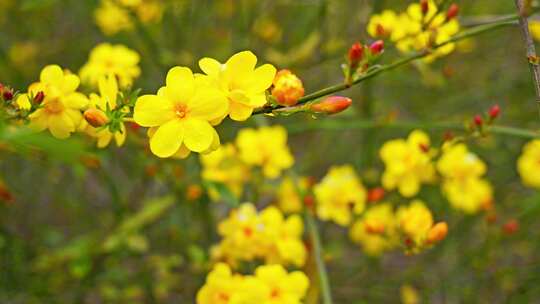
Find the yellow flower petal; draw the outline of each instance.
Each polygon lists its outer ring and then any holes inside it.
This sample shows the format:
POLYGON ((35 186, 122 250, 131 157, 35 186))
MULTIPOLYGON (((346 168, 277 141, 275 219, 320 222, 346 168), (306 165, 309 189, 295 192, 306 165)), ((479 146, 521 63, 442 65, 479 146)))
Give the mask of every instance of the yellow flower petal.
POLYGON ((192 72, 189 68, 183 67, 173 67, 168 73, 166 79, 166 84, 168 96, 170 98, 175 102, 182 101, 189 99, 194 95, 195 91, 195 87, 194 76, 192 72))
POLYGON ((100 93, 103 98, 105 98, 106 102, 109 103, 110 106, 113 110, 116 106, 116 102, 118 91, 118 85, 116 79, 113 77, 102 77, 104 78, 100 78, 98 84, 100 93))
POLYGON ((61 89, 63 93, 68 94, 75 91, 78 87, 80 83, 79 77, 75 75, 71 74, 64 76, 62 84, 61 89))
POLYGON ((255 69, 253 77, 253 81, 250 85, 250 90, 253 92, 263 92, 271 86, 276 74, 276 68, 270 64, 264 64, 264 65, 255 69))
POLYGON ((227 72, 235 76, 237 79, 247 75, 253 71, 255 67, 257 60, 256 56, 250 51, 244 51, 236 54, 231 57, 226 63, 226 68, 227 72))
POLYGON ((56 86, 61 86, 62 82, 64 78, 64 74, 63 71, 60 66, 56 65, 49 65, 44 68, 41 72, 40 77, 41 82, 48 84, 50 84, 56 86))
POLYGON ((73 123, 67 114, 63 113, 64 114, 49 116, 48 121, 49 129, 52 135, 57 138, 62 139, 68 138, 71 132, 75 130, 74 124, 73 123))
POLYGON ((220 71, 222 66, 221 63, 214 59, 205 57, 207 58, 202 58, 199 62, 199 66, 204 73, 211 76, 219 74, 220 71))
POLYGON ((198 118, 204 120, 209 121, 220 118, 227 114, 229 106, 229 103, 226 97, 218 91, 215 91, 204 88, 203 91, 194 98, 188 102, 190 117, 198 118))
POLYGON ((171 102, 165 98, 154 95, 145 95, 138 98, 134 110, 134 119, 136 123, 144 127, 152 127, 161 125, 175 118, 174 113, 172 108, 173 106, 171 102))
POLYGON ((89 102, 85 95, 81 93, 76 92, 67 96, 62 100, 65 106, 69 108, 80 109, 87 106, 89 102))
POLYGON ((212 126, 207 121, 196 119, 188 119, 184 121, 185 133, 185 137, 184 142, 187 147, 191 150, 195 152, 202 152, 208 149, 211 145, 213 141, 214 137, 214 131, 212 126))
POLYGON ((177 152, 181 145, 183 141, 185 132, 184 123, 177 119, 173 119, 159 127, 155 133, 150 140, 150 148, 152 152, 159 157, 164 158, 169 157, 173 155, 177 152))
POLYGON ((230 106, 230 111, 229 115, 232 120, 239 121, 244 121, 248 119, 251 115, 254 109, 248 106, 247 106, 240 103, 231 103, 230 106))

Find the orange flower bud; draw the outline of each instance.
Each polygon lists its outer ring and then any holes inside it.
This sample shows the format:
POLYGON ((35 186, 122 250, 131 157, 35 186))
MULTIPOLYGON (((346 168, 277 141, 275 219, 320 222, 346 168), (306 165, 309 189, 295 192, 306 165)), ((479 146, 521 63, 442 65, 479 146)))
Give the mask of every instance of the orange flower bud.
POLYGON ((350 98, 339 96, 331 96, 326 98, 320 102, 310 105, 310 110, 316 113, 331 114, 336 114, 341 112, 345 110, 352 104, 352 100, 350 98))
POLYGON ((429 5, 428 0, 420 0, 420 3, 422 14, 425 15, 427 14, 429 9, 429 5))
POLYGON ((453 3, 449 8, 447 12, 446 20, 450 20, 454 18, 458 15, 459 11, 459 6, 455 3, 453 3))
POLYGON ((367 201, 370 202, 377 202, 383 199, 385 195, 385 191, 383 188, 379 187, 369 190, 367 197, 367 201))
POLYGON ((186 196, 187 200, 192 201, 194 201, 200 198, 203 192, 201 186, 196 184, 191 184, 187 187, 186 192, 186 196))
POLYGON ((431 244, 439 242, 446 238, 446 237, 448 233, 448 226, 446 222, 439 222, 432 227, 428 233, 427 240, 426 240, 428 244, 431 244))
POLYGON ((92 108, 87 110, 84 113, 84 117, 87 122, 92 126, 97 128, 105 125, 109 122, 107 117, 103 111, 96 109, 92 108))
POLYGON ((276 75, 273 82, 274 86, 272 90, 272 94, 280 105, 291 106, 296 104, 298 100, 304 95, 304 89, 302 81, 294 74, 289 70, 285 69, 279 71, 276 75))

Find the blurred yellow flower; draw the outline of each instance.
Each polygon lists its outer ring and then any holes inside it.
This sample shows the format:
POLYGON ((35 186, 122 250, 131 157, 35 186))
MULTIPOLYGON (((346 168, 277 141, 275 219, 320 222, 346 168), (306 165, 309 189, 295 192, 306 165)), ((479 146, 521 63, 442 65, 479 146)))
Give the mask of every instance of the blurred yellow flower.
POLYGON ((316 210, 318 217, 323 220, 331 220, 342 226, 346 226, 350 224, 352 217, 352 213, 359 214, 364 211, 367 196, 367 192, 352 166, 348 165, 342 166, 335 166, 331 168, 321 182, 314 186, 314 193, 317 201, 316 210))
POLYGON ((367 26, 367 31, 370 36, 376 38, 384 38, 389 37, 392 35, 396 35, 396 30, 400 28, 398 25, 398 16, 394 11, 390 10, 385 10, 380 14, 375 14, 371 16, 367 26))
POLYGON ((297 214, 287 218, 276 208, 272 206, 265 209, 259 213, 251 203, 246 203, 231 211, 230 216, 218 225, 218 232, 222 238, 221 242, 213 248, 213 255, 214 259, 227 261, 230 265, 236 265, 238 261, 251 261, 258 258, 264 259, 268 263, 277 263, 287 265, 303 266, 307 255, 302 239, 303 233, 303 221, 297 214))
MULTIPOLYGON (((251 51, 243 51, 234 55, 223 64, 212 58, 204 58, 199 61, 199 65, 201 69, 207 76, 206 78, 217 86, 228 99, 230 104, 228 113, 231 119, 238 121, 243 121, 248 119, 255 108, 262 107, 266 102, 266 91, 271 85, 276 73, 275 67, 269 64, 265 64, 255 69, 257 58, 251 51)), ((227 115, 223 115, 223 118, 227 115)))
POLYGON ((408 284, 406 284, 401 286, 400 291, 401 303, 404 304, 419 304, 420 302, 420 297, 416 289, 412 286, 408 284))
POLYGON ((307 191, 308 186, 309 182, 308 178, 303 177, 298 179, 298 183, 296 186, 293 179, 289 177, 284 177, 279 186, 277 193, 277 203, 279 207, 283 212, 288 213, 298 213, 302 211, 304 204, 301 195, 298 190, 303 191, 307 191))
POLYGON ((286 129, 281 126, 274 126, 270 127, 262 127, 258 129, 241 129, 237 137, 236 143, 239 150, 241 159, 247 164, 261 167, 263 174, 269 178, 276 178, 280 175, 282 170, 290 168, 294 164, 294 159, 287 145, 287 134, 286 129))
POLYGON ((255 277, 265 285, 266 291, 263 295, 264 300, 256 303, 267 304, 303 304, 302 300, 306 295, 307 290, 309 286, 309 280, 303 272, 297 271, 289 273, 280 265, 264 265, 258 267, 255 272, 255 277))
POLYGON ((397 245, 396 222, 392 205, 388 203, 381 203, 369 208, 362 216, 362 218, 355 222, 350 229, 350 238, 356 243, 360 244, 367 255, 376 256, 386 251, 392 250, 397 245))
POLYGON ((86 96, 76 91, 79 85, 80 81, 76 75, 63 71, 61 67, 57 65, 49 65, 42 70, 40 76, 40 81, 31 85, 28 90, 28 93, 20 96, 17 100, 18 106, 23 109, 30 109, 32 100, 29 99, 39 93, 37 92, 43 92, 44 96, 41 106, 36 111, 29 115, 32 127, 39 131, 48 129, 54 137, 63 139, 69 137, 71 133, 75 132, 83 120, 81 110, 87 106, 88 100, 86 96))
POLYGON ((144 127, 157 127, 151 132, 150 147, 152 153, 163 158, 170 157, 177 153, 184 145, 188 151, 201 152, 208 151, 219 138, 216 131, 209 122, 224 115, 227 111, 227 100, 216 89, 206 86, 202 81, 196 81, 193 74, 189 68, 181 67, 174 67, 167 73, 166 86, 161 88, 156 95, 145 95, 138 98, 134 110, 134 121, 144 127))
POLYGON ((98 45, 91 51, 88 62, 82 67, 79 73, 82 81, 94 87, 98 85, 99 80, 103 77, 115 77, 118 81, 121 88, 131 87, 134 80, 140 76, 141 72, 139 65, 140 57, 138 53, 122 45, 112 45, 108 43, 103 43, 98 45))
POLYGON ((522 153, 518 160, 517 164, 517 168, 520 176, 524 185, 535 188, 540 188, 540 140, 532 140, 523 147, 522 153))
POLYGON ((151 0, 141 1, 141 2, 136 8, 136 14, 140 21, 146 24, 149 23, 157 23, 161 21, 165 8, 163 2, 155 0, 153 1, 151 0))
POLYGON ((432 245, 442 240, 446 237, 447 229, 447 224, 444 222, 434 224, 433 216, 431 212, 421 200, 414 200, 407 206, 402 206, 398 208, 396 214, 398 229, 403 236, 406 249, 414 253, 418 252, 424 248, 432 245))
POLYGON ((252 276, 244 276, 237 274, 233 274, 228 265, 223 263, 219 263, 215 265, 213 270, 208 274, 205 285, 198 291, 196 298, 198 304, 245 304, 262 303, 263 299, 263 295, 267 290, 266 286, 257 279, 252 276))
MULTIPOLYGON (((104 111, 108 108, 112 110, 117 108, 118 85, 116 79, 113 77, 104 77, 99 80, 99 86, 98 84, 100 95, 92 93, 89 97, 90 99, 90 109, 96 109, 104 111)), ((97 128, 92 126, 85 122, 84 121, 81 128, 89 135, 97 139, 97 147, 102 148, 107 147, 114 137, 117 146, 122 146, 124 143, 127 135, 125 126, 122 122, 120 132, 115 132, 114 134, 107 128, 97 128)))
POLYGON ((419 130, 415 130, 408 136, 407 140, 401 139, 397 139, 386 142, 380 150, 380 156, 385 165, 385 171, 382 177, 382 183, 385 189, 390 190, 397 188, 401 195, 408 197, 412 197, 418 193, 422 183, 428 183, 433 181, 435 177, 435 170, 432 161, 432 153, 430 153, 430 140, 427 134, 419 130))
MULTIPOLYGON (((250 178, 250 172, 249 168, 239 157, 237 149, 234 145, 229 143, 221 146, 216 150, 207 154, 201 154, 199 158, 203 168, 202 169, 201 175, 204 180, 221 183, 225 184, 234 195, 238 198, 240 198, 243 191, 243 186, 250 178)), ((219 199, 219 193, 210 193, 210 196, 215 200, 219 199)))
POLYGON ((94 15, 95 21, 98 26, 105 35, 113 35, 119 32, 124 31, 131 31, 134 27, 130 17, 128 11, 120 6, 114 2, 110 0, 102 0, 99 7, 95 10, 94 15))
POLYGON ((540 41, 540 21, 533 20, 529 20, 529 29, 531 34, 535 40, 540 41))
POLYGON ((482 208, 490 205, 493 199, 493 192, 490 183, 481 178, 486 172, 487 168, 484 162, 468 150, 465 144, 458 144, 444 147, 442 156, 437 163, 437 168, 443 178, 442 190, 445 195, 453 207, 468 213, 474 213, 478 211, 482 208))
POLYGON ((9 49, 9 53, 8 53, 10 61, 16 66, 22 68, 28 65, 35 60, 36 56, 40 52, 38 44, 32 41, 22 42, 14 43, 9 49))

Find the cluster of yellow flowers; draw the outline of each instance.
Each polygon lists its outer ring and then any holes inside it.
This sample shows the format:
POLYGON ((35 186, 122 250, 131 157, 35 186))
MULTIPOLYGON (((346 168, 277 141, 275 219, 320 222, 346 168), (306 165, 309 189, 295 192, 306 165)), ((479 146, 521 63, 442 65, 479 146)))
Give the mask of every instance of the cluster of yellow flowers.
MULTIPOLYGON (((279 177, 283 170, 290 168, 294 162, 294 158, 287 145, 287 134, 286 129, 281 126, 270 126, 257 129, 241 129, 237 136, 235 144, 230 143, 222 146, 212 153, 201 154, 200 159, 203 169, 201 173, 203 180, 221 183, 227 186, 230 191, 238 198, 242 196, 244 184, 251 179, 251 168, 260 168, 264 177, 273 179, 279 177)), ((212 198, 218 199, 217 193, 210 193, 212 198)))
POLYGON ((382 183, 385 188, 389 190, 398 189, 399 193, 405 197, 411 197, 417 194, 420 190, 421 184, 426 183, 433 182, 435 177, 435 170, 432 163, 433 151, 430 151, 430 139, 427 134, 418 130, 414 130, 406 140, 402 139, 397 139, 386 142, 380 150, 380 156, 386 167, 386 169, 382 178, 382 183))
MULTIPOLYGON (((442 12, 434 0, 429 0, 422 3, 414 3, 409 5, 405 12, 399 14, 391 10, 385 10, 380 14, 376 14, 371 17, 367 27, 367 31, 373 38, 389 39, 395 43, 399 51, 404 52, 429 50, 433 46, 441 44, 446 42, 461 29, 459 23, 455 18, 457 11, 457 6, 451 6, 448 12, 442 12)), ((439 57, 444 56, 452 52, 455 48, 455 43, 449 43, 435 50, 423 60, 430 62, 439 57)))
POLYGON ((301 177, 295 182, 290 176, 286 176, 281 181, 276 192, 276 203, 283 212, 288 213, 298 213, 302 211, 304 206, 304 201, 302 195, 307 193, 311 184, 309 178, 305 177, 301 177))
POLYGON ((431 212, 421 200, 415 200, 407 206, 401 206, 394 212, 392 205, 388 203, 381 203, 369 208, 351 227, 350 232, 350 236, 353 241, 360 244, 366 254, 375 256, 387 251, 400 247, 405 248, 406 252, 415 253, 419 252, 423 249, 429 247, 445 238, 449 228, 445 222, 434 223, 433 217, 431 212))
POLYGON ((149 127, 150 149, 156 155, 163 158, 175 155, 185 158, 191 151, 207 153, 215 150, 220 146, 219 137, 213 126, 217 125, 228 115, 234 120, 243 121, 249 118, 256 107, 260 107, 266 103, 265 91, 271 86, 277 70, 269 63, 255 69, 257 58, 252 52, 245 51, 233 55, 224 65, 211 58, 204 58, 198 63, 206 75, 194 75, 188 67, 174 67, 167 74, 165 86, 159 89, 155 95, 144 95, 138 98, 134 110, 134 121, 143 127, 149 127))
MULTIPOLYGON (((100 44, 92 51, 89 60, 80 71, 80 77, 56 65, 46 66, 41 72, 39 81, 30 85, 26 93, 18 96, 16 104, 23 111, 29 113, 30 126, 38 131, 48 129, 53 136, 63 139, 78 131, 85 133, 97 139, 98 147, 106 147, 114 137, 118 147, 124 143, 126 136, 126 130, 123 122, 118 122, 113 133, 109 128, 101 128, 109 121, 105 111, 119 109, 121 100, 117 100, 120 94, 119 86, 128 88, 140 74, 140 68, 138 67, 139 55, 135 52, 121 45, 100 44), (98 89, 99 94, 91 93, 88 97, 77 91, 82 79, 89 87, 98 89)), ((130 111, 126 108, 121 110, 130 111)))
POLYGON ((103 33, 107 35, 113 35, 119 32, 132 30, 135 27, 134 22, 151 23, 155 23, 161 20, 165 8, 162 0, 101 0, 99 7, 95 10, 94 15, 96 23, 103 33), (132 18, 139 18, 136 21, 132 18))
POLYGON ((493 202, 493 191, 490 183, 481 177, 486 173, 487 168, 484 162, 476 155, 468 150, 465 144, 455 144, 443 147, 443 153, 437 163, 437 168, 443 178, 442 183, 442 190, 452 206, 467 213, 475 213, 483 208, 485 209, 490 208, 493 202))
POLYGON ((268 304, 301 304, 309 286, 309 280, 303 272, 298 271, 288 272, 280 265, 267 265, 259 266, 255 271, 254 275, 244 275, 233 273, 227 264, 218 263, 208 275, 205 284, 197 293, 197 304, 251 304, 255 303, 268 304))
POLYGON ((286 218, 279 209, 273 206, 268 207, 258 212, 253 204, 244 203, 239 208, 233 209, 227 218, 219 224, 218 231, 222 238, 221 242, 212 249, 212 254, 215 260, 225 261, 231 265, 236 265, 242 261, 250 261, 261 259, 272 264, 294 265, 300 267, 304 265, 307 253, 302 239, 303 233, 303 222, 300 216, 292 215, 286 218))
POLYGON ((332 167, 321 181, 314 186, 313 191, 317 200, 316 209, 317 216, 323 220, 331 220, 340 225, 345 226, 349 225, 352 219, 352 214, 361 214, 364 210, 367 196, 367 192, 356 173, 353 167, 348 165, 332 167))
POLYGON ((535 188, 540 190, 540 140, 532 140, 524 146, 522 154, 518 159, 517 168, 523 182, 527 186, 535 188))

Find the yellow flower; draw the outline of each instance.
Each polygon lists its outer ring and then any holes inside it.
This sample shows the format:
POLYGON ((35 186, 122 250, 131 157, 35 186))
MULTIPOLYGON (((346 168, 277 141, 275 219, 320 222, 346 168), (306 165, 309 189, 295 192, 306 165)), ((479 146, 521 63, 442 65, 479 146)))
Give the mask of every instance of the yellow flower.
POLYGON ((435 176, 435 171, 431 159, 431 154, 429 150, 430 142, 428 135, 421 131, 415 130, 409 136, 407 140, 399 139, 389 141, 384 144, 380 151, 380 156, 385 165, 385 171, 382 178, 382 184, 388 190, 398 189, 401 195, 408 197, 416 195, 419 191, 422 183, 432 182, 435 176))
POLYGON ((213 270, 208 274, 205 285, 197 292, 197 304, 245 304, 262 303, 265 294, 268 288, 259 280, 251 276, 242 276, 238 274, 233 274, 228 265, 223 263, 219 263, 215 265, 213 270))
POLYGON ((414 200, 407 206, 402 206, 398 208, 396 214, 398 229, 404 237, 404 241, 407 249, 411 252, 415 253, 440 241, 445 238, 448 230, 448 225, 444 222, 434 223, 433 217, 431 212, 421 200, 414 200))
POLYGON ((208 76, 208 80, 216 85, 228 99, 230 104, 228 115, 232 119, 238 121, 244 121, 250 117, 254 109, 262 106, 267 103, 265 92, 271 85, 276 73, 276 68, 269 64, 265 64, 255 69, 257 58, 251 51, 244 51, 233 55, 224 65, 211 58, 204 58, 199 61, 199 65, 202 71, 208 76))
POLYGON ((386 10, 379 14, 372 15, 368 23, 367 27, 367 31, 370 36, 376 38, 382 38, 389 37, 393 34, 395 30, 399 29, 398 22, 398 17, 394 11, 390 10, 386 10))
POLYGON ((247 164, 261 167, 265 176, 269 178, 276 178, 280 175, 282 170, 290 168, 294 164, 294 159, 287 145, 287 133, 284 127, 278 126, 264 127, 257 129, 241 129, 237 137, 236 142, 239 149, 241 159, 247 164))
POLYGON ((48 129, 54 137, 61 138, 68 138, 72 132, 75 132, 83 120, 81 110, 88 105, 88 99, 83 94, 76 92, 80 82, 78 77, 68 72, 64 72, 60 66, 56 65, 49 65, 42 70, 40 76, 40 82, 32 84, 28 90, 28 94, 21 95, 17 101, 18 106, 24 109, 29 109, 31 105, 30 96, 34 96, 39 92, 43 92, 45 97, 41 104, 43 106, 28 116, 32 127, 39 131, 48 129))
POLYGON ((336 166, 331 168, 322 181, 314 186, 314 192, 317 202, 316 209, 318 217, 324 220, 331 220, 342 226, 348 225, 351 221, 352 216, 351 211, 358 215, 364 210, 367 194, 365 189, 353 168, 349 165, 343 166, 336 166))
POLYGON ((404 304, 419 304, 420 302, 420 297, 416 289, 412 286, 408 284, 406 284, 401 286, 400 291, 401 303, 404 304))
POLYGON ((304 88, 301 80, 294 74, 290 71, 285 69, 278 72, 273 82, 272 94, 276 99, 278 104, 289 106, 295 105, 299 99, 304 95, 304 88))
POLYGON ((363 215, 361 219, 354 223, 350 230, 350 236, 353 241, 361 245, 365 253, 372 256, 376 256, 386 251, 393 249, 396 245, 396 222, 392 206, 388 203, 382 203, 368 209, 363 215))
POLYGON ((136 10, 137 16, 141 22, 146 23, 156 23, 161 21, 165 7, 161 1, 141 1, 141 3, 137 6, 136 10))
POLYGON ((304 204, 300 193, 298 193, 298 190, 302 191, 306 191, 308 187, 309 183, 308 179, 304 177, 298 180, 298 185, 295 185, 293 180, 289 177, 285 177, 280 184, 277 193, 277 203, 279 207, 283 212, 288 213, 297 213, 302 211, 304 204))
POLYGON ((102 0, 100 6, 96 9, 94 13, 95 21, 98 26, 105 35, 113 35, 119 32, 124 31, 128 31, 133 29, 133 24, 130 18, 128 11, 110 0, 102 0))
POLYGON ((150 149, 156 155, 163 158, 172 156, 184 146, 188 151, 203 152, 212 148, 212 144, 219 140, 217 133, 209 122, 224 115, 227 110, 227 101, 221 94, 214 89, 206 86, 200 81, 196 81, 190 69, 183 67, 175 67, 169 71, 166 81, 166 86, 160 89, 157 95, 145 95, 138 98, 134 111, 134 121, 143 127, 157 127, 150 139, 150 149))
MULTIPOLYGON (((99 82, 99 89, 100 95, 94 94, 90 94, 90 109, 97 109, 103 111, 107 109, 107 104, 109 109, 113 110, 117 108, 118 85, 116 79, 113 77, 103 77, 99 82)), ((107 147, 113 138, 115 139, 116 145, 120 147, 124 144, 127 135, 125 126, 122 122, 120 132, 113 133, 107 128, 96 128, 88 124, 83 124, 82 129, 91 136, 97 139, 97 147, 102 148, 107 147)))
POLYGON ((309 280, 303 272, 297 271, 289 273, 280 265, 264 265, 257 268, 255 272, 255 277, 263 283, 267 287, 266 291, 263 295, 264 300, 256 303, 267 304, 299 304, 303 303, 302 299, 306 296, 306 293, 309 286, 309 280))
POLYGON ((474 154, 470 152, 464 144, 458 144, 445 147, 443 150, 443 154, 437 163, 437 168, 443 178, 442 190, 445 195, 453 207, 468 213, 475 213, 485 206, 489 206, 493 198, 492 189, 490 183, 482 179, 487 169, 485 163, 474 154))
POLYGON ((230 216, 218 225, 218 233, 223 238, 219 244, 213 248, 213 255, 214 259, 227 261, 230 265, 236 265, 238 261, 251 261, 255 259, 264 259, 268 263, 293 264, 297 266, 303 266, 307 255, 302 239, 303 231, 303 221, 297 214, 286 218, 276 207, 269 207, 258 213, 254 206, 248 202, 230 212, 230 216))
MULTIPOLYGON (((233 144, 227 144, 220 147, 216 150, 210 153, 200 155, 200 161, 203 168, 201 175, 204 180, 222 183, 226 185, 237 198, 241 197, 243 190, 244 183, 248 181, 250 177, 250 171, 248 166, 239 158, 237 150, 233 144)), ((217 200, 219 194, 215 193, 210 193, 210 196, 217 200)))
POLYGON ((115 77, 119 82, 119 86, 123 88, 132 86, 134 80, 140 76, 141 71, 138 65, 140 60, 138 53, 122 45, 112 45, 107 43, 103 43, 98 45, 91 51, 88 62, 82 67, 79 73, 82 81, 92 86, 97 86, 100 79, 104 77, 115 77))
POLYGON ((532 140, 524 146, 523 151, 517 162, 517 168, 520 175, 523 183, 527 186, 535 188, 540 188, 540 140, 532 140))
POLYGON ((531 34, 535 40, 540 41, 540 21, 530 20, 529 23, 529 29, 531 33, 531 34))

